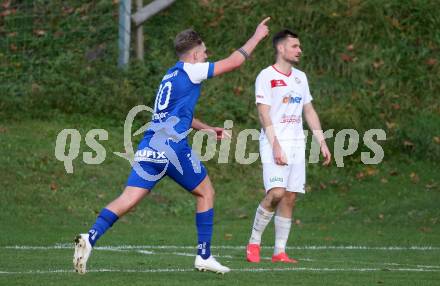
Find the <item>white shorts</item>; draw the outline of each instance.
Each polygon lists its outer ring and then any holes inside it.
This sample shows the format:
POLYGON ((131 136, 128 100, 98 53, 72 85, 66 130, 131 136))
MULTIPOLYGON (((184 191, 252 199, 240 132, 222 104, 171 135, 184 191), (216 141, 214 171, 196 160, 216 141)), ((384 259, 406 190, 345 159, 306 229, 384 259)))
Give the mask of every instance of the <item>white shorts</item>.
POLYGON ((260 152, 263 168, 263 179, 266 192, 275 187, 281 187, 290 192, 305 193, 305 184, 306 180, 305 171, 305 146, 290 146, 280 143, 287 158, 288 164, 284 166, 276 164, 274 161, 272 148, 270 144, 260 142, 260 152))

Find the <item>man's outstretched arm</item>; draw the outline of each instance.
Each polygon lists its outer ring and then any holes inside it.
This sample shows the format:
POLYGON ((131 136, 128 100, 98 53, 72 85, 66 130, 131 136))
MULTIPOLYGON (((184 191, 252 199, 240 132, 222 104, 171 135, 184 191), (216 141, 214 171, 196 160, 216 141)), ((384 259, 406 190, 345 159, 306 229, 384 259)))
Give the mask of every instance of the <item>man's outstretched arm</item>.
POLYGON ((192 123, 191 127, 197 130, 205 130, 210 131, 216 133, 216 134, 217 139, 221 139, 228 138, 232 137, 227 133, 224 128, 218 127, 213 127, 195 118, 194 117, 192 123))
POLYGON ((269 30, 266 24, 270 19, 270 17, 267 17, 258 25, 254 34, 245 44, 241 49, 243 52, 235 51, 228 57, 215 63, 214 68, 214 76, 217 76, 221 74, 229 72, 237 68, 243 64, 246 59, 253 51, 260 41, 268 35, 269 30))

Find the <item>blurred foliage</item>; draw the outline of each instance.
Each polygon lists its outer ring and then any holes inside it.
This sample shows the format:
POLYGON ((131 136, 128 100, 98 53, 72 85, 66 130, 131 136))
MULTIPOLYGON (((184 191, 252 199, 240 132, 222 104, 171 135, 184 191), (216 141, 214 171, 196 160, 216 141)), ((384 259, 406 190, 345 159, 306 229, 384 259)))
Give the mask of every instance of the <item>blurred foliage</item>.
MULTIPOLYGON (((211 54, 211 60, 218 60, 242 45, 253 32, 259 21, 267 16, 271 16, 270 26, 272 33, 286 26, 299 33, 304 55, 299 68, 307 73, 315 104, 325 129, 353 128, 361 132, 373 128, 384 128, 387 133, 386 152, 404 152, 424 158, 440 159, 440 104, 436 94, 439 90, 440 7, 436 1, 420 0, 389 0, 290 1, 248 0, 242 1, 180 0, 144 24, 146 50, 144 63, 136 61, 133 51, 129 69, 124 71, 117 69, 118 45, 118 1, 3 1, 0 10, 0 118, 16 119, 29 118, 53 119, 58 114, 85 114, 122 120, 133 106, 139 104, 152 105, 157 87, 162 75, 176 60, 172 47, 172 41, 177 32, 192 26, 201 33, 211 54)), ((266 40, 257 49, 250 60, 240 70, 205 83, 200 103, 196 111, 198 116, 209 123, 219 125, 226 119, 231 119, 243 126, 259 128, 254 104, 253 83, 259 71, 273 62, 273 53, 270 40, 266 40)))

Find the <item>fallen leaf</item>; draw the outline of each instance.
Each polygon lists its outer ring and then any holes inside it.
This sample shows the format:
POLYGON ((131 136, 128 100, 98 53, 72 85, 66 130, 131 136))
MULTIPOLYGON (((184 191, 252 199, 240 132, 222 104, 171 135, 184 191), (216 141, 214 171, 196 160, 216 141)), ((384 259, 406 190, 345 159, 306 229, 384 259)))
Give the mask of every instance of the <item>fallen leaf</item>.
POLYGON ((243 87, 241 86, 237 86, 239 87, 235 87, 233 91, 236 96, 237 94, 237 96, 242 94, 243 90, 243 87))
POLYGON ((368 176, 372 176, 376 175, 379 171, 375 168, 371 166, 368 166, 366 169, 366 173, 368 176))
POLYGON ((374 83, 374 81, 370 79, 368 79, 364 81, 365 83, 369 85, 373 85, 374 83))
POLYGON ((384 63, 384 61, 382 60, 377 60, 373 63, 373 67, 376 69, 380 68, 384 63))
POLYGON ((388 180, 385 178, 381 178, 381 182, 385 184, 386 183, 388 183, 388 180))
POLYGON ((46 31, 44 30, 38 29, 33 31, 35 35, 39 36, 43 36, 46 35, 46 31))
POLYGON ((424 227, 420 227, 419 230, 420 231, 425 233, 429 233, 432 232, 432 228, 423 226, 424 227))
POLYGON ((53 34, 55 38, 56 37, 58 38, 64 35, 64 32, 60 30, 58 31, 57 31, 53 34))
POLYGON ((324 190, 328 187, 323 183, 321 181, 320 185, 320 189, 323 190, 324 190))
POLYGON ((410 174, 410 178, 413 184, 414 183, 418 183, 420 180, 419 176, 414 172, 413 172, 411 173, 410 174))
POLYGON ((440 136, 434 136, 433 139, 435 143, 440 144, 440 136))
POLYGON ((437 64, 437 59, 433 58, 428 58, 430 59, 427 59, 425 63, 429 66, 433 66, 437 64))
POLYGON ((8 128, 4 127, 1 127, 0 125, 0 133, 3 133, 8 131, 8 128))
POLYGON ((340 55, 340 59, 345 62, 351 62, 353 60, 353 56, 352 58, 351 56, 344 53, 340 55))
POLYGON ((391 25, 398 29, 401 29, 400 22, 399 23, 398 19, 394 18, 389 19, 391 20, 391 25))
POLYGON ((339 183, 338 180, 333 179, 333 181, 332 179, 329 183, 332 185, 337 185, 339 183))
POLYGON ((231 240, 233 236, 231 233, 225 233, 224 238, 226 240, 231 240))
POLYGON ((398 104, 391 104, 391 107, 395 110, 400 110, 401 108, 402 107, 398 104))
POLYGON ((416 145, 412 142, 408 140, 404 140, 403 145, 406 147, 411 147, 411 148, 415 146, 416 145))
POLYGON ((328 236, 323 238, 325 239, 323 240, 328 241, 332 241, 335 239, 332 237, 328 236))
POLYGON ((210 2, 210 0, 200 0, 200 3, 201 5, 206 7, 209 6, 210 2))
POLYGON ((362 171, 356 174, 356 178, 359 179, 359 180, 364 178, 365 177, 365 173, 363 173, 362 171))
POLYGON ((31 85, 31 89, 32 93, 34 93, 39 92, 41 87, 37 84, 36 83, 32 83, 31 85))
POLYGON ((67 14, 72 14, 75 10, 74 8, 70 7, 63 7, 63 9, 62 9, 64 14, 66 15, 67 14))
POLYGON ((437 187, 437 183, 433 182, 431 182, 427 184, 426 183, 425 188, 430 189, 436 188, 437 187))
POLYGON ((11 44, 10 46, 10 50, 15 52, 16 50, 17 52, 18 48, 15 44, 11 44))
POLYGON ((238 218, 243 219, 248 218, 248 215, 244 213, 242 213, 238 215, 238 218))
POLYGON ((352 44, 349 45, 345 48, 349 51, 353 51, 354 49, 354 45, 352 44))
POLYGON ((55 182, 51 182, 50 187, 50 188, 53 192, 57 192, 58 187, 57 186, 55 182))
POLYGON ((383 214, 379 214, 378 217, 381 221, 382 220, 384 219, 384 215, 383 214))
POLYGON ((300 225, 301 224, 301 220, 300 219, 296 219, 294 222, 295 225, 300 225))
POLYGON ((386 125, 388 129, 395 129, 397 125, 395 122, 386 122, 386 125))

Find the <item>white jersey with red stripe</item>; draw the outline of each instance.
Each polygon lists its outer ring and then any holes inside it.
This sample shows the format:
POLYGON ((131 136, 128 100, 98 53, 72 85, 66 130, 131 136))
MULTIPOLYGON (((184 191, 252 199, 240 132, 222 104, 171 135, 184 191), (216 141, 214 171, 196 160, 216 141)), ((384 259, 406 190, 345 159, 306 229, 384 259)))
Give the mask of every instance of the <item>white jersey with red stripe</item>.
MULTIPOLYGON (((312 102, 312 97, 310 93, 307 78, 305 73, 293 67, 289 74, 285 74, 279 71, 273 66, 269 66, 260 72, 256 80, 255 89, 256 103, 266 104, 270 106, 270 117, 274 126, 275 133, 281 144, 286 143, 291 146, 305 146, 305 138, 303 128, 302 119, 303 105, 312 102)), ((260 144, 269 143, 263 129, 262 128, 260 138, 260 144)))

